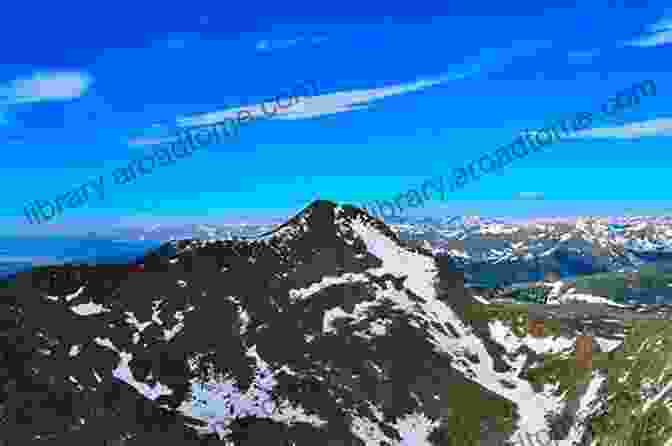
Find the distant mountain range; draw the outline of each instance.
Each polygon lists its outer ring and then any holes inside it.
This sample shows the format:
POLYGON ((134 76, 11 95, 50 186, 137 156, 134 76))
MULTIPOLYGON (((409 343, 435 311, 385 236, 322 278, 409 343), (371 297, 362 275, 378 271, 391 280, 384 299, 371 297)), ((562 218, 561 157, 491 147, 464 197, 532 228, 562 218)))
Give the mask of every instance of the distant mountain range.
POLYGON ((454 261, 457 268, 464 271, 468 282, 493 286, 541 280, 548 274, 556 274, 561 278, 570 278, 587 274, 618 271, 635 271, 643 265, 654 262, 661 265, 672 265, 672 217, 638 217, 608 218, 584 217, 573 220, 550 222, 508 223, 472 217, 446 224, 437 219, 409 220, 405 222, 390 225, 402 239, 426 244, 436 255, 449 255, 454 261))
MULTIPOLYGON (((432 250, 435 255, 449 255, 458 269, 464 272, 469 285, 500 286, 542 280, 547 274, 556 274, 561 278, 573 278, 580 275, 619 271, 635 271, 643 265, 654 262, 662 265, 672 265, 672 217, 583 217, 531 222, 508 222, 504 219, 473 216, 439 217, 397 217, 385 221, 404 241, 432 250)), ((0 238, 0 278, 32 265, 87 260, 130 261, 150 248, 167 241, 192 238, 211 240, 251 239, 280 227, 280 223, 161 225, 113 228, 105 236, 93 234, 82 238, 0 238)))

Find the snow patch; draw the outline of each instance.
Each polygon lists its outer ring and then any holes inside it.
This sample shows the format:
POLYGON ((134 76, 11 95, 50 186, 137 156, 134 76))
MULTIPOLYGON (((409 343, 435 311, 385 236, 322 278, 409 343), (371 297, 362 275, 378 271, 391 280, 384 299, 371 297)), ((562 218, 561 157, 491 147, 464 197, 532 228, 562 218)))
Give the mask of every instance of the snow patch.
POLYGON ((102 313, 106 312, 110 312, 111 310, 104 307, 91 301, 87 303, 71 307, 71 311, 79 315, 84 316, 88 316, 102 313))

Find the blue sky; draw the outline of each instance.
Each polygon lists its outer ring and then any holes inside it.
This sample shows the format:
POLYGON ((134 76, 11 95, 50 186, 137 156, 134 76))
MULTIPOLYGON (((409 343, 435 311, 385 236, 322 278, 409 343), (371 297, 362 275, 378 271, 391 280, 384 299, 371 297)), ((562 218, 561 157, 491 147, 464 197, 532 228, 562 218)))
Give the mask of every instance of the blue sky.
POLYGON ((527 2, 494 6, 489 2, 439 6, 375 7, 339 1, 338 7, 309 4, 241 4, 203 3, 167 7, 164 3, 121 3, 93 8, 77 3, 36 8, 12 4, 6 15, 31 19, 11 21, 0 32, 4 42, 0 67, 0 140, 5 153, 0 168, 0 185, 5 192, 0 220, 2 234, 49 233, 98 229, 112 224, 255 220, 292 214, 316 197, 360 204, 369 200, 389 198, 511 142, 522 129, 532 129, 580 111, 596 111, 611 94, 647 79, 655 80, 659 95, 642 99, 640 107, 571 141, 559 142, 451 195, 445 202, 430 201, 421 213, 429 215, 471 214, 519 217, 668 212, 672 155, 667 151, 672 131, 670 74, 672 65, 672 9, 657 1, 641 8, 632 3, 599 1, 574 9, 561 9, 550 3, 527 2), (191 113, 224 113, 241 106, 254 106, 307 80, 317 81, 319 94, 288 114, 245 126, 237 140, 211 147, 138 179, 134 184, 114 185, 111 173, 151 147, 137 145, 163 131, 152 124, 176 121, 191 113), (105 179, 105 200, 93 197, 80 209, 69 209, 46 225, 27 225, 22 208, 31 199, 49 200, 102 175, 105 179))

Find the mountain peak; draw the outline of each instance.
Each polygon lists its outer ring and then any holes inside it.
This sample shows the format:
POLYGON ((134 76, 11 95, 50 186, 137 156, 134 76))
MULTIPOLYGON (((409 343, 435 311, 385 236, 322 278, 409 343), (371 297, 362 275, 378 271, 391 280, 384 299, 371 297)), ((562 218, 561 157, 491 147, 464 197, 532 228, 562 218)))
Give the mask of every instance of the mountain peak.
POLYGON ((343 225, 348 226, 355 220, 360 219, 374 227, 387 237, 399 242, 397 234, 384 223, 368 214, 365 210, 348 204, 341 205, 329 200, 318 199, 314 201, 284 223, 267 232, 249 237, 240 237, 244 240, 262 239, 271 236, 277 239, 295 238, 299 234, 312 233, 314 237, 331 238, 342 232, 338 227, 343 225))

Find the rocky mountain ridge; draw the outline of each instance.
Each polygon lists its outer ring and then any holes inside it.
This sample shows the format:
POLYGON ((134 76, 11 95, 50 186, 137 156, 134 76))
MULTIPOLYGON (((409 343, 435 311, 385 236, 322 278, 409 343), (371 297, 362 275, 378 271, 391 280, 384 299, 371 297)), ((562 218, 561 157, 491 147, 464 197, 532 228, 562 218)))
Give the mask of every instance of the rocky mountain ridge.
MULTIPOLYGON (((0 336, 3 425, 0 435, 29 444, 61 444, 66 441, 187 444, 372 445, 503 445, 523 434, 563 424, 557 443, 566 446, 591 436, 582 421, 604 380, 598 369, 572 396, 555 392, 557 385, 533 383, 526 375, 549 353, 572 352, 575 335, 566 329, 549 338, 520 337, 506 317, 487 317, 489 305, 465 288, 461 273, 448 268, 428 250, 408 247, 391 228, 356 208, 317 200, 283 227, 259 239, 246 242, 192 239, 175 241, 144 257, 142 271, 129 272, 128 265, 95 265, 48 281, 49 269, 19 274, 12 286, 2 290, 0 336)), ((598 346, 617 348, 597 338, 598 346)))

